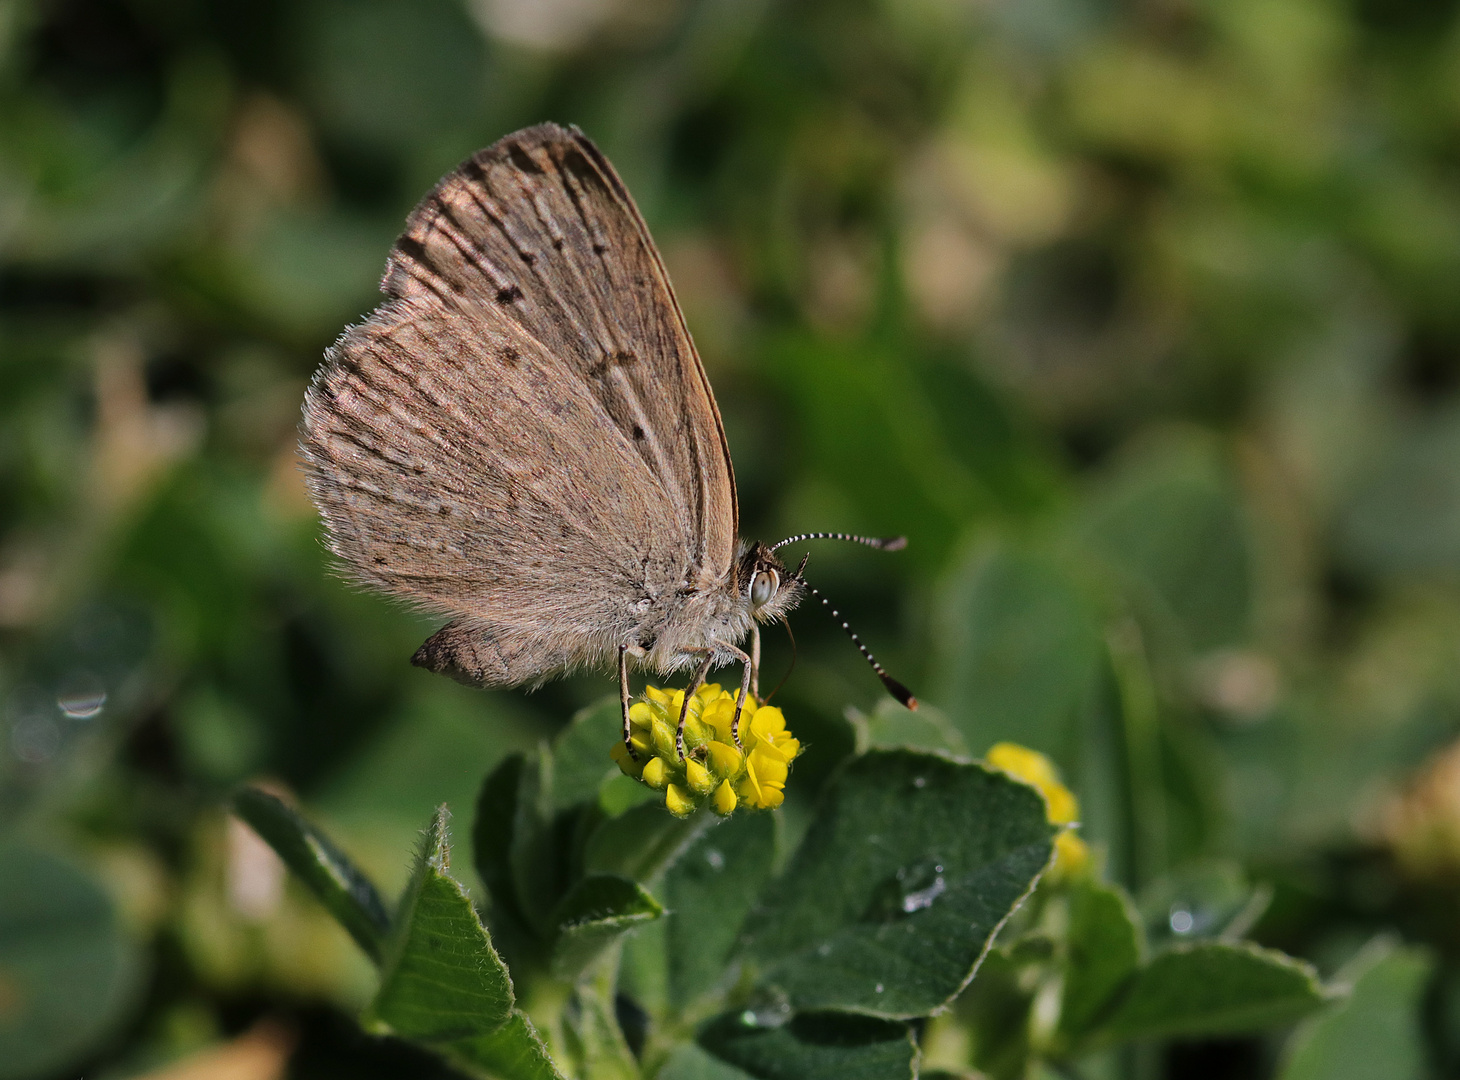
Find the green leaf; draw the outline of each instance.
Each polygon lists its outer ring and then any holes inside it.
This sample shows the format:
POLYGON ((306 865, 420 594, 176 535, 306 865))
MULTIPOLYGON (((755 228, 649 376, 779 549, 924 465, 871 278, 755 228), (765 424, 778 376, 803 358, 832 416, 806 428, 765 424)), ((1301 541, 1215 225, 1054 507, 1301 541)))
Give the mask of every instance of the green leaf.
POLYGON ((390 931, 390 920, 384 904, 373 883, 315 827, 278 798, 259 789, 244 787, 233 796, 234 811, 270 846, 348 932, 372 960, 380 963, 385 939, 390 931))
POLYGON ((743 922, 771 874, 776 844, 776 816, 761 813, 737 815, 709 829, 683 850, 665 872, 660 891, 669 913, 666 920, 667 978, 670 1004, 681 1010, 723 980, 743 922))
POLYGON ((1144 941, 1134 908, 1123 890, 1090 882, 1074 884, 1069 891, 1068 959, 1065 971, 1059 1029, 1061 1036, 1076 1038, 1089 1029, 1120 989, 1135 975, 1144 951, 1144 941))
POLYGON ((592 1080, 639 1080, 641 1072, 620 1028, 614 1009, 614 972, 604 969, 594 979, 581 981, 574 987, 563 1008, 561 1029, 566 1053, 574 1075, 592 1080))
POLYGON ((936 697, 973 751, 982 752, 998 740, 1011 739, 1059 757, 1069 757, 1071 732, 1081 704, 1098 670, 1101 640, 1090 605, 1065 569, 1041 554, 1004 548, 981 548, 949 580, 939 611, 938 654, 935 670, 936 697))
POLYGON ((552 749, 554 765, 553 796, 555 807, 563 809, 583 803, 596 802, 600 788, 606 780, 622 774, 609 755, 613 746, 622 739, 621 703, 617 695, 612 695, 578 712, 567 727, 555 739, 552 749))
POLYGON ((504 1080, 564 1080, 563 1075, 557 1068, 532 1023, 521 1011, 514 1008, 506 1022, 493 1033, 451 1043, 446 1049, 449 1056, 504 1080))
POLYGON ((64 859, 38 849, 10 845, 0 851, 0 1079, 64 1075, 124 1020, 140 997, 142 962, 139 947, 121 928, 110 898, 90 875, 64 859))
POLYGON ((474 861, 477 872, 489 892, 494 905, 503 909, 519 921, 523 921, 512 879, 511 853, 518 801, 518 793, 526 763, 525 755, 516 752, 504 759, 484 780, 476 804, 472 836, 474 861))
POLYGON ((948 753, 960 756, 969 756, 969 748, 963 735, 941 711, 925 703, 915 712, 888 698, 883 698, 870 715, 851 714, 858 729, 858 749, 862 751, 874 748, 903 748, 948 753))
POLYGON ((679 1045, 656 1075, 655 1080, 755 1080, 750 1074, 721 1060, 693 1042, 679 1045))
POLYGON ((427 829, 386 950, 381 986, 365 1017, 368 1027, 429 1043, 448 1043, 490 1034, 506 1023, 512 1014, 514 997, 511 979, 464 889, 448 875, 449 857, 446 808, 440 808, 427 829))
POLYGON ((570 882, 570 854, 575 848, 574 835, 580 820, 579 810, 558 811, 554 804, 554 759, 547 745, 542 745, 535 756, 528 756, 519 775, 511 829, 509 857, 511 880, 519 910, 541 938, 550 940, 556 931, 553 915, 554 908, 566 893, 570 882))
POLYGON ((1238 643, 1246 637, 1252 609, 1253 574, 1250 531, 1230 465, 1216 441, 1195 431, 1178 431, 1143 441, 1118 464, 1117 470, 1087 506, 1082 532, 1087 543, 1138 584, 1165 624, 1179 629, 1186 645, 1200 651, 1238 643))
POLYGON ((708 816, 702 814, 683 819, 675 817, 664 808, 661 795, 653 802, 635 805, 616 817, 603 820, 588 838, 584 846, 583 863, 584 872, 612 873, 643 881, 650 880, 674 853, 699 831, 709 826, 708 816))
POLYGON ((599 789, 598 807, 609 817, 617 817, 633 807, 646 803, 663 804, 664 795, 649 786, 620 773, 609 778, 599 789))
POLYGON ((1044 802, 1034 789, 997 770, 912 751, 876 751, 853 760, 826 786, 800 849, 757 906, 746 926, 745 955, 761 964, 761 982, 780 988, 797 1009, 844 1008, 892 1018, 923 1016, 952 998, 967 983, 998 927, 1033 886, 1051 856, 1053 828, 1046 822, 1044 802))
POLYGON ((1188 864, 1154 881, 1141 890, 1137 902, 1149 941, 1158 946, 1177 941, 1216 937, 1232 940, 1240 938, 1260 917, 1271 898, 1270 887, 1254 888, 1239 864, 1223 860, 1211 860, 1188 864))
POLYGON ((1411 419, 1397 429, 1393 440, 1381 445, 1361 477, 1361 484, 1353 484, 1334 521, 1335 546, 1344 563, 1370 575, 1449 573, 1460 553, 1460 457, 1460 414, 1453 406, 1411 419))
POLYGON ((975 979, 953 1006, 962 1025, 972 1036, 972 1060, 979 1070, 994 1078, 1023 1077, 1030 1052, 1030 1015, 1038 983, 1029 977, 1029 966, 1016 961, 1005 948, 994 948, 982 963, 975 979))
POLYGON ((579 880, 559 904, 552 917, 558 929, 552 962, 555 976, 571 980, 587 968, 610 946, 630 930, 660 917, 664 910, 655 899, 634 881, 617 875, 591 874, 579 880))
POLYGON ((799 1013, 784 1023, 762 1026, 754 1022, 750 1013, 727 1013, 708 1022, 698 1031, 697 1042, 700 1053, 678 1053, 659 1075, 672 1080, 727 1080, 738 1075, 763 1080, 907 1080, 916 1075, 917 1050, 907 1024, 882 1019, 836 1012, 799 1013))
POLYGON ((1339 975, 1336 981, 1352 985, 1349 997, 1332 1009, 1302 1025, 1291 1038, 1280 1080, 1364 1080, 1380 1076, 1393 1080, 1419 1080, 1430 1075, 1422 1029, 1422 1003, 1435 960, 1427 950, 1400 946, 1382 937, 1369 944, 1339 975))
POLYGON ((1295 1021, 1324 1005, 1332 997, 1320 984, 1311 966, 1281 953, 1246 943, 1207 942, 1173 946, 1157 955, 1137 975, 1092 1037, 1101 1043, 1152 1037, 1189 1037, 1253 1032, 1295 1021))

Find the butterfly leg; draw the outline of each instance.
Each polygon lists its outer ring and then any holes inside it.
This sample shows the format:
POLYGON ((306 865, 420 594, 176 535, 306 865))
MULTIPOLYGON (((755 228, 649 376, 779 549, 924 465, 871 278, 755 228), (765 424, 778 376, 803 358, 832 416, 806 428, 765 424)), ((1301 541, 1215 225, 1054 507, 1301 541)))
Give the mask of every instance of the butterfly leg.
POLYGON ((693 697, 704 684, 713 659, 713 654, 707 651, 705 658, 696 672, 694 677, 685 692, 681 708, 676 731, 676 750, 680 761, 684 761, 686 756, 684 742, 684 732, 689 706, 693 697))
POLYGON ((622 644, 619 648, 619 675, 622 715, 622 730, 624 742, 628 752, 630 760, 637 760, 637 755, 632 744, 630 714, 630 695, 627 660, 628 656, 628 647, 622 644))
POLYGON ((759 703, 759 671, 761 655, 761 641, 758 624, 752 623, 751 630, 751 649, 749 665, 749 685, 751 697, 759 703))
MULTIPOLYGON (((757 658, 738 650, 734 650, 737 658, 744 663, 741 683, 731 727, 732 738, 737 748, 744 749, 741 743, 738 732, 740 719, 755 673, 754 669, 758 664, 757 658)), ((754 643, 758 644, 758 636, 754 643)))

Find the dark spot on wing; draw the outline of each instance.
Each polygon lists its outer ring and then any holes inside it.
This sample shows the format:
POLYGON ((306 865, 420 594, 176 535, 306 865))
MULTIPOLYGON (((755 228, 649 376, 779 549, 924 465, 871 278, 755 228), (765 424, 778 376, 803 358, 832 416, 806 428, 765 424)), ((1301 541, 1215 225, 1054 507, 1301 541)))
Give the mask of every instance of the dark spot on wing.
POLYGON ((520 359, 520 355, 517 349, 513 346, 508 345, 502 348, 499 355, 502 361, 510 366, 515 366, 520 359))
POLYGON ((427 257, 424 244, 414 236, 408 235, 402 235, 398 240, 396 246, 401 252, 417 262, 427 263, 427 257))
POLYGON ((452 512, 449 506, 443 504, 438 507, 438 515, 445 517, 450 516, 452 512))
POLYGON ((487 190, 490 188, 483 163, 475 155, 464 163, 463 171, 477 187, 487 190))
POLYGON ((522 171, 533 174, 541 174, 543 170, 520 145, 515 144, 508 148, 508 156, 513 165, 522 171))
POLYGON ((602 187, 602 180, 594 167, 577 147, 569 147, 563 153, 561 159, 561 166, 580 180, 590 182, 596 187, 602 187))
POLYGON ((620 350, 607 354, 590 367, 590 374, 595 376, 605 374, 609 368, 616 366, 628 366, 636 363, 638 358, 632 351, 620 350))
POLYGON ((633 438, 637 441, 645 440, 646 434, 642 426, 635 424, 633 427, 632 432, 633 438))
POLYGON ((374 565, 384 565, 386 561, 385 557, 377 555, 373 559, 374 565))
POLYGON ((528 265, 532 265, 535 261, 536 256, 532 252, 526 251, 520 251, 519 254, 522 261, 528 265))
POLYGON ((509 304, 521 299, 523 295, 522 291, 516 284, 499 290, 496 295, 496 301, 500 304, 509 304))
MULTIPOLYGON (((451 276, 442 274, 426 246, 420 239, 410 235, 403 235, 397 240, 396 251, 406 259, 414 263, 427 273, 431 282, 438 282, 459 295, 463 291, 460 283, 451 276)), ((428 286, 439 292, 435 283, 428 286)), ((421 275, 418 271, 415 276, 419 279, 421 275)))
POLYGON ((607 251, 607 245, 599 242, 594 242, 592 245, 592 249, 595 254, 602 255, 607 251))

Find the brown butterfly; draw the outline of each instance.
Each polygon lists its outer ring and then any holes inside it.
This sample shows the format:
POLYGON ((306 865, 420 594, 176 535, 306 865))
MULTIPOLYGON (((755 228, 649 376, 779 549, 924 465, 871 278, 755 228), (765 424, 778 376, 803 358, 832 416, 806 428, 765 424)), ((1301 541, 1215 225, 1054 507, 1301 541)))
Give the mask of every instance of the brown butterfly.
MULTIPOLYGON (((719 411, 654 243, 626 188, 598 149, 577 129, 545 124, 511 134, 464 162, 420 202, 390 254, 381 289, 389 299, 332 346, 305 399, 302 444, 311 492, 327 527, 331 548, 359 581, 452 619, 421 646, 412 663, 481 687, 535 686, 576 667, 617 664, 628 739, 629 659, 662 674, 695 667, 686 704, 714 666, 743 663, 739 705, 758 688, 759 622, 782 619, 809 586, 778 559, 774 549, 797 540, 835 537, 893 551, 904 541, 810 533, 773 546, 739 541, 735 480, 719 411)), ((910 708, 917 703, 857 642, 889 690, 910 708)))

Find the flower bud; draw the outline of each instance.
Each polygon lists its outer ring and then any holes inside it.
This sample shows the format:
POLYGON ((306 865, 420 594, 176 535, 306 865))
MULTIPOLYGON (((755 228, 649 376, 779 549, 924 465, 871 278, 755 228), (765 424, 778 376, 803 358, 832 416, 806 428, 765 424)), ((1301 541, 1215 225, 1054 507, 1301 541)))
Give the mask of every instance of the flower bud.
POLYGON ((677 817, 686 817, 696 809, 695 801, 691 795, 676 783, 670 783, 666 789, 666 808, 677 817))
POLYGON ((658 789, 664 788, 669 779, 669 770, 663 758, 657 756, 652 758, 644 765, 641 775, 642 780, 651 787, 658 789))
POLYGON ((701 796, 708 795, 715 787, 714 779, 708 770, 697 760, 690 758, 685 761, 686 780, 690 789, 697 795, 701 796))
POLYGON ((638 761, 630 756, 628 749, 623 742, 616 742, 610 752, 610 756, 624 774, 634 779, 641 779, 645 766, 642 753, 638 761))

